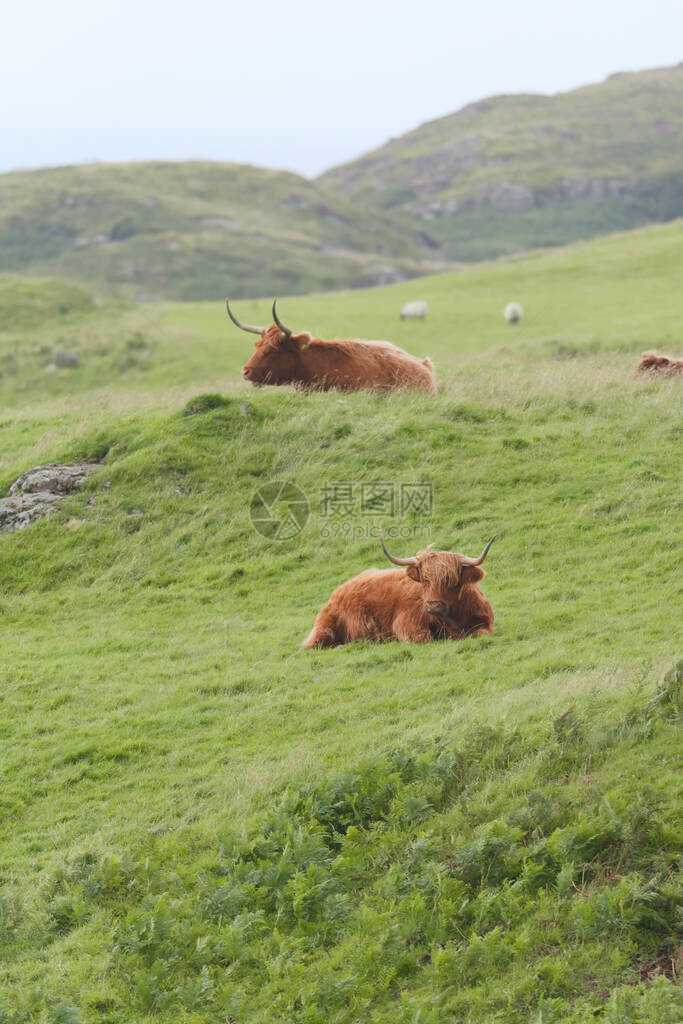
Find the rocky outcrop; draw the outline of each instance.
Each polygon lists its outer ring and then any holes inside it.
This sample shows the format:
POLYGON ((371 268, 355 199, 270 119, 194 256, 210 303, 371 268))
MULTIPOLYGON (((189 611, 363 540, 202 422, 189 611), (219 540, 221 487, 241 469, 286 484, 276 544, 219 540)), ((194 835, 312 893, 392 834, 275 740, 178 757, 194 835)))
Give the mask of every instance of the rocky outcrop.
POLYGON ((58 369, 74 369, 80 366, 80 358, 78 354, 64 351, 57 351, 53 353, 51 361, 45 367, 46 372, 53 372, 58 369))
POLYGON ((424 207, 420 208, 418 212, 424 220, 431 220, 440 217, 446 217, 454 215, 461 205, 458 199, 454 198, 443 200, 435 200, 431 202, 424 207))
POLYGON ((425 205, 415 206, 416 213, 424 220, 457 216, 460 211, 485 206, 490 206, 500 210, 525 211, 569 202, 594 201, 627 195, 639 185, 635 180, 620 178, 593 178, 575 174, 564 175, 553 184, 537 188, 505 181, 495 185, 484 185, 479 187, 476 193, 455 198, 435 199, 425 205))
POLYGON ((69 493, 79 488, 85 479, 99 466, 95 463, 80 463, 73 465, 47 464, 32 468, 23 474, 11 485, 9 496, 0 500, 0 533, 10 533, 26 527, 36 520, 51 513, 62 499, 69 493))
POLYGON ((235 219, 227 217, 205 216, 199 216, 194 219, 200 226, 207 227, 219 227, 227 230, 234 231, 239 229, 240 225, 235 219))
POLYGON ((503 182, 492 189, 489 199, 490 205, 500 209, 517 210, 529 210, 535 205, 534 192, 529 186, 508 182, 503 182))

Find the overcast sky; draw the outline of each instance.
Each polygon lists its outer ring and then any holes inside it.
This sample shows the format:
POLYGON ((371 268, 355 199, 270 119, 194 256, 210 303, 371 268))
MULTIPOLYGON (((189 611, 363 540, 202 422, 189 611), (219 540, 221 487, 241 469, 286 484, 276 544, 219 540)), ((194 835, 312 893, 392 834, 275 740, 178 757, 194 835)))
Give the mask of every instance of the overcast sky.
POLYGON ((542 0, 417 0, 338 0, 332 5, 321 0, 163 1, 42 0, 5 6, 0 45, 0 170, 93 161, 206 158, 288 168, 309 175, 351 158, 421 123, 488 95, 522 91, 557 92, 603 78, 609 73, 677 63, 683 60, 683 1, 671 0, 574 0, 560 4, 542 0))

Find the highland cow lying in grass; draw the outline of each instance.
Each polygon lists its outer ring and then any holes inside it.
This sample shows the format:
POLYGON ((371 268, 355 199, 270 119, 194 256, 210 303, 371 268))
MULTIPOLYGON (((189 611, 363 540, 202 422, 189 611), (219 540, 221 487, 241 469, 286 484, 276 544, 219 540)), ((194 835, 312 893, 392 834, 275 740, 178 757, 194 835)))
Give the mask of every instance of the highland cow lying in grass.
POLYGON ((233 314, 226 299, 227 312, 234 323, 243 330, 259 335, 253 355, 242 369, 242 377, 254 385, 276 385, 291 384, 304 388, 327 390, 333 388, 346 391, 367 389, 384 391, 418 389, 433 395, 436 391, 433 365, 429 358, 420 360, 389 342, 348 339, 326 341, 307 332, 295 333, 278 319, 275 300, 273 304, 273 324, 266 328, 243 324, 233 314))
POLYGON ((493 610, 477 584, 486 575, 481 566, 495 537, 488 542, 479 558, 470 558, 461 554, 427 549, 410 558, 396 558, 389 554, 381 538, 382 549, 391 562, 406 568, 401 570, 368 570, 337 588, 317 616, 312 632, 301 646, 308 648, 336 646, 364 639, 383 641, 392 639, 420 643, 441 639, 457 639, 493 633, 493 610))
POLYGON ((662 374, 672 376, 683 375, 683 359, 678 359, 663 355, 659 355, 653 351, 644 352, 637 369, 639 373, 658 374, 662 374))

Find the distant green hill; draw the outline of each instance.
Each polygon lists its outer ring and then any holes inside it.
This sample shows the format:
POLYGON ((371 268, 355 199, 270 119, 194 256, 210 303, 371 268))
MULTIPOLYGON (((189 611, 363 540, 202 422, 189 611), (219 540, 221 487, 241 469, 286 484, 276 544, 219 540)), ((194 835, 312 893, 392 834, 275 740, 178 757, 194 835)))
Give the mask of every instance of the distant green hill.
POLYGON ((448 268, 455 262, 491 258, 530 248, 556 245, 683 215, 683 70, 683 66, 615 75, 604 82, 554 96, 524 95, 493 97, 426 124, 345 166, 337 167, 313 181, 289 172, 210 162, 102 164, 0 174, 0 272, 65 277, 98 290, 139 299, 212 299, 227 292, 239 298, 356 288, 397 282, 448 268))
POLYGON ((415 225, 423 225, 441 244, 449 257, 460 260, 487 258, 529 247, 553 245, 657 221, 665 221, 683 215, 683 64, 641 72, 616 74, 601 83, 554 95, 502 95, 471 104, 458 112, 427 123, 348 164, 329 171, 318 180, 348 198, 409 216, 415 225))
POLYGON ((229 292, 237 297, 267 294, 365 286, 402 280, 442 268, 445 263, 421 224, 414 230, 398 216, 363 208, 296 174, 240 165, 203 162, 77 166, 0 175, 0 272, 62 276, 134 298, 211 298, 229 292))

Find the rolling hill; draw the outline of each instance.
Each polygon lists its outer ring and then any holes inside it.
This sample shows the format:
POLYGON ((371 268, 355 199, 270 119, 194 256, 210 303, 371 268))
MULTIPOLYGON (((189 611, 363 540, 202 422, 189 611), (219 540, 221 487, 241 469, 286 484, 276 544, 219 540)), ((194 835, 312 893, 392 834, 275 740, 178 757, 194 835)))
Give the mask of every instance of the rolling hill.
POLYGON ((346 165, 332 169, 318 180, 346 196, 384 210, 399 211, 425 226, 452 259, 467 260, 486 258, 534 246, 547 246, 619 230, 652 221, 671 219, 683 215, 683 66, 679 65, 640 72, 612 74, 605 82, 550 96, 532 94, 495 96, 470 105, 453 114, 431 121, 346 165))
MULTIPOLYGON (((139 310, 120 300, 100 304, 69 284, 4 279, 0 288, 0 496, 29 467, 48 462, 93 461, 97 470, 50 517, 0 538, 0 1015, 1 1024, 331 1024, 483 1024, 677 1024, 681 1019, 681 653, 675 625, 680 598, 681 381, 636 378, 633 371, 643 347, 679 350, 681 221, 585 243, 425 278, 418 284, 432 311, 424 323, 399 322, 397 312, 416 284, 281 300, 288 322, 324 333, 385 337, 435 361, 439 395, 302 393, 289 388, 251 389, 238 375, 253 340, 230 326, 221 303, 158 303, 139 310), (455 643, 358 645, 311 653, 298 648, 321 604, 339 582, 381 561, 377 528, 395 531, 397 553, 408 554, 428 543, 472 553, 497 532, 482 586, 497 615, 494 636, 455 643), (333 482, 430 485, 432 509, 326 513, 320 494, 333 482), (251 498, 262 483, 290 479, 308 495, 310 516, 299 534, 277 542, 257 534, 250 519, 251 498), (511 297, 523 302, 528 318, 515 329, 503 322, 502 307, 511 297), (79 365, 44 372, 56 346, 79 355, 79 365)), ((265 319, 268 303, 244 301, 243 316, 265 319)))
POLYGON ((421 224, 414 230, 402 218, 369 210, 295 174, 240 165, 188 162, 66 167, 0 175, 0 272, 58 274, 102 290, 147 300, 156 298, 203 299, 230 291, 235 297, 365 286, 409 278, 447 265, 421 224))
POLYGON ((493 97, 426 124, 351 163, 311 181, 291 173, 238 165, 198 162, 65 167, 0 175, 0 272, 67 277, 97 290, 141 299, 208 299, 229 292, 237 298, 371 286, 433 273, 454 263, 493 257, 535 247, 555 245, 683 215, 683 70, 683 66, 614 75, 604 82, 554 96, 516 95, 493 97))

